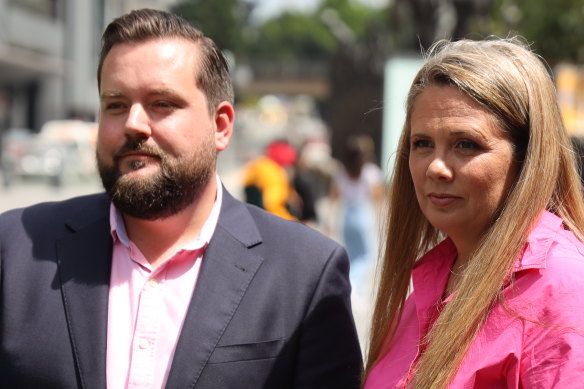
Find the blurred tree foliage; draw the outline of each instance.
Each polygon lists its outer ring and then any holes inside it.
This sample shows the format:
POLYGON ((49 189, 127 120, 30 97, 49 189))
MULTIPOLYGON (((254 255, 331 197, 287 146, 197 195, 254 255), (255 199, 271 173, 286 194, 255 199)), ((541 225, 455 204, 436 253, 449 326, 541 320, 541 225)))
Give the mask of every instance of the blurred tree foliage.
POLYGON ((455 40, 463 38, 479 39, 483 37, 482 33, 488 29, 488 23, 493 0, 445 0, 441 1, 431 0, 392 0, 387 20, 390 31, 390 41, 392 45, 392 50, 406 51, 426 49, 433 43, 441 39, 455 40))
POLYGON ((584 2, 580 0, 556 0, 545 2, 541 0, 446 0, 442 1, 428 0, 393 0, 389 15, 390 40, 393 49, 413 49, 421 47, 427 48, 433 42, 439 39, 482 39, 493 35, 501 37, 521 35, 530 43, 532 48, 552 65, 563 61, 584 63, 584 2))
POLYGON ((240 0, 183 0, 175 5, 171 11, 182 16, 214 40, 221 49, 231 51, 237 56, 244 55, 247 48, 246 33, 249 29, 249 20, 252 8, 251 3, 240 0))
POLYGON ((355 0, 322 0, 316 9, 311 13, 286 12, 260 24, 255 24, 249 19, 254 6, 252 0, 184 0, 173 8, 174 12, 181 14, 215 40, 221 48, 229 50, 239 59, 246 60, 250 58, 278 60, 303 59, 327 59, 337 52, 347 36, 357 44, 373 39, 372 35, 383 36, 384 54, 397 50, 419 50, 420 46, 426 48, 435 40, 444 38, 457 39, 462 38, 481 39, 489 35, 504 36, 519 34, 533 43, 532 47, 552 64, 563 61, 584 62, 584 2, 580 0, 556 0, 543 3, 539 0, 392 0, 384 10, 373 9, 355 0), (337 29, 331 24, 336 19, 342 26, 337 29))
POLYGON ((335 10, 341 20, 346 24, 349 29, 353 31, 357 39, 361 38, 367 34, 370 24, 377 24, 384 20, 385 14, 383 10, 374 9, 354 0, 322 0, 320 5, 317 10, 317 14, 321 15, 327 10, 335 10))
POLYGON ((307 13, 285 12, 261 23, 251 19, 254 4, 253 0, 184 0, 172 9, 188 19, 218 43, 221 48, 232 52, 239 63, 268 61, 278 66, 289 62, 310 60, 326 62, 329 66, 330 92, 322 112, 332 131, 333 152, 338 149, 348 134, 359 133, 371 135, 379 145, 381 136, 381 111, 376 109, 382 100, 383 66, 388 57, 397 53, 411 52, 418 53, 439 39, 482 39, 491 35, 504 37, 518 34, 524 36, 538 54, 542 55, 552 66, 563 61, 584 63, 584 0, 451 0, 389 0, 385 9, 372 9, 357 0, 321 0, 315 10, 307 13))
POLYGON ((545 2, 538 0, 496 0, 492 10, 492 15, 490 28, 492 33, 501 36, 516 33, 526 38, 528 42, 532 43, 532 48, 552 65, 565 61, 583 63, 584 59, 584 2, 580 0, 557 0, 545 2))
POLYGON ((336 52, 340 43, 339 39, 323 19, 323 15, 330 15, 331 9, 356 40, 362 38, 372 25, 385 25, 383 12, 372 9, 354 0, 323 0, 315 11, 309 13, 293 12, 285 12, 258 25, 253 23, 250 18, 253 7, 252 1, 238 0, 183 0, 172 8, 172 11, 181 15, 202 30, 222 48, 233 52, 239 60, 245 60, 249 58, 277 60, 303 59, 322 60, 326 59, 336 52))
POLYGON ((326 59, 338 51, 339 45, 356 43, 361 40, 367 35, 370 26, 383 24, 383 13, 353 0, 323 0, 315 10, 309 13, 291 12, 286 12, 264 23, 257 28, 255 39, 249 42, 249 55, 255 58, 280 60, 293 59, 326 59))
POLYGON ((285 60, 304 58, 321 59, 325 58, 335 51, 336 42, 322 22, 309 14, 285 12, 276 18, 267 21, 256 29, 254 39, 249 41, 249 53, 250 57, 258 59, 285 60))

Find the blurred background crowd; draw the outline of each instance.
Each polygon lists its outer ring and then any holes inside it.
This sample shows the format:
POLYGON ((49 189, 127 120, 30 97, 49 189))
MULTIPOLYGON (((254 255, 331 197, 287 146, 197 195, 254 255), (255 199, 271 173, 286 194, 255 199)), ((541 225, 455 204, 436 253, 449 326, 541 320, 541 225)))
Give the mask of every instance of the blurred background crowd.
POLYGON ((220 155, 219 170, 225 184, 233 194, 288 218, 298 219, 344 243, 351 255, 356 298, 367 300, 365 286, 374 263, 384 187, 404 117, 404 96, 426 50, 435 40, 520 35, 546 60, 557 85, 564 121, 580 151, 584 127, 584 4, 579 0, 364 0, 0 0, 0 150, 1 172, 0 211, 44 200, 53 200, 100 189, 93 161, 98 100, 95 76, 100 36, 105 25, 113 18, 132 9, 146 7, 169 10, 184 16, 208 35, 229 55, 236 92, 236 130, 229 149, 220 155), (275 193, 269 190, 270 185, 279 186, 275 193))

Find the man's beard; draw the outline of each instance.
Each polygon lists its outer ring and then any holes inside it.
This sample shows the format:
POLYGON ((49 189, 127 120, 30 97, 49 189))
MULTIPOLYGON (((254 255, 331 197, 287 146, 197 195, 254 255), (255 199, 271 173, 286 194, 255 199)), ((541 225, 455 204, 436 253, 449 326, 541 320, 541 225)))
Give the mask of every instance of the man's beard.
MULTIPOLYGON (((146 145, 143 140, 130 139, 115 153, 113 166, 107 165, 97 150, 97 165, 103 186, 118 210, 127 215, 146 220, 162 219, 177 214, 198 199, 213 175, 216 162, 216 151, 213 144, 213 138, 209 137, 193 153, 171 160, 166 153, 156 146, 146 145), (118 161, 120 156, 129 151, 143 151, 159 159, 160 169, 152 175, 141 177, 131 177, 120 172, 118 161)), ((137 170, 143 166, 140 162, 136 162, 131 166, 137 170)))

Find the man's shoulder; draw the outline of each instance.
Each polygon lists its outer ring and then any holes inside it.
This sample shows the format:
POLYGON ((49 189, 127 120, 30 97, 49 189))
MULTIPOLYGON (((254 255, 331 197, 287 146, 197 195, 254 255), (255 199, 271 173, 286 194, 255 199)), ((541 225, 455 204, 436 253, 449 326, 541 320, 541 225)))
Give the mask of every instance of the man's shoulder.
POLYGON ((261 246, 266 250, 276 250, 283 254, 287 252, 292 253, 301 257, 309 253, 312 260, 319 257, 324 258, 329 257, 334 250, 343 250, 339 243, 321 233, 317 230, 302 223, 297 221, 292 221, 281 218, 252 205, 245 204, 249 213, 255 224, 261 239, 261 246))
POLYGON ((258 207, 250 204, 245 204, 250 214, 262 230, 266 232, 274 232, 279 233, 284 232, 304 235, 305 236, 310 239, 315 239, 321 241, 323 240, 332 242, 334 241, 317 230, 299 221, 288 220, 281 217, 277 216, 258 207))
POLYGON ((107 210, 109 205, 109 199, 105 193, 94 194, 76 197, 65 200, 52 202, 44 202, 21 208, 13 209, 0 214, 0 226, 13 226, 17 224, 21 224, 27 220, 33 221, 36 223, 53 223, 60 220, 66 220, 76 216, 88 219, 94 218, 104 214, 107 210))

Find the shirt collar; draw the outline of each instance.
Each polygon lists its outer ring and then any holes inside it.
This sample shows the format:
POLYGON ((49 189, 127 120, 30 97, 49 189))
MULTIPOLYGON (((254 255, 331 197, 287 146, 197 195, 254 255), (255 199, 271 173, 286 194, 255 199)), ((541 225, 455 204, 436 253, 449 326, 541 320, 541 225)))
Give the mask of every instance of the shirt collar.
MULTIPOLYGON (((530 232, 523 250, 517 258, 513 268, 513 272, 517 272, 522 270, 536 268, 545 268, 549 249, 562 228, 563 222, 561 218, 554 214, 548 211, 544 211, 538 219, 534 227, 530 232)), ((456 248, 449 237, 429 251, 417 261, 412 275, 419 280, 421 285, 433 279, 435 287, 437 279, 446 286, 448 271, 452 266, 457 254, 456 248)))
MULTIPOLYGON (((210 213, 199 234, 194 240, 186 244, 183 248, 185 250, 195 250, 204 247, 210 240, 214 233, 218 220, 222 203, 222 196, 223 188, 219 176, 216 174, 217 188, 216 198, 210 213)), ((113 203, 110 203, 110 232, 115 242, 117 241, 130 248, 130 240, 127 233, 121 212, 117 209, 113 203)))
POLYGON ((550 248, 558 235, 563 228, 563 222, 561 218, 554 214, 548 211, 544 211, 539 218, 529 235, 525 246, 514 265, 513 272, 517 272, 525 269, 542 268, 546 268, 546 259, 550 248))
POLYGON ((417 261, 412 272, 412 282, 415 293, 416 305, 418 309, 418 316, 423 318, 423 322, 429 321, 430 308, 435 306, 436 302, 440 300, 449 278, 451 268, 457 255, 456 247, 450 238, 447 238, 429 251, 417 261))
MULTIPOLYGON (((420 323, 429 323, 436 310, 436 302, 441 300, 442 294, 446 287, 451 268, 457 255, 456 247, 450 238, 446 238, 420 258, 416 263, 412 273, 412 281, 415 293, 414 297, 416 304, 417 313, 420 323)), ((561 218, 550 212, 544 211, 531 231, 523 250, 515 261, 512 273, 516 273, 528 269, 541 269, 546 267, 547 253, 563 227, 563 222, 561 218)))

